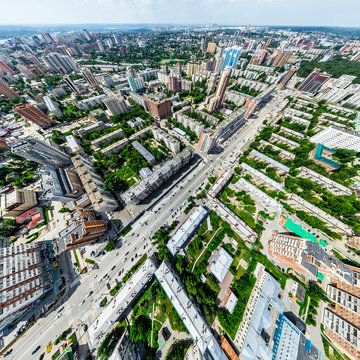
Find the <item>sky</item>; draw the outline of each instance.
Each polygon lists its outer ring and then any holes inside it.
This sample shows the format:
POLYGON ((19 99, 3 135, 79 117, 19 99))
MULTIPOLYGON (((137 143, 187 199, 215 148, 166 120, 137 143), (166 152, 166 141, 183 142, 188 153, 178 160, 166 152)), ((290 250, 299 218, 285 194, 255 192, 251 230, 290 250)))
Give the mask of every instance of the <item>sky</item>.
POLYGON ((237 25, 290 25, 360 27, 360 0, 0 0, 0 25, 9 24, 75 24, 98 23, 172 23, 207 24, 211 23, 237 25))

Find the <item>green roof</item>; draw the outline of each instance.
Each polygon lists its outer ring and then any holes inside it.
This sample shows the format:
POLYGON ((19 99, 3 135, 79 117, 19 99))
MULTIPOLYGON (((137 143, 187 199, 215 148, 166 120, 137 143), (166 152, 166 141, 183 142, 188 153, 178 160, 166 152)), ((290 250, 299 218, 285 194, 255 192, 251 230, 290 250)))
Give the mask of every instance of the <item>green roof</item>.
POLYGON ((286 222, 284 225, 284 227, 288 229, 290 231, 301 237, 312 241, 313 242, 318 243, 318 241, 315 236, 315 235, 312 234, 303 229, 301 225, 294 223, 291 218, 287 218, 286 222))
POLYGON ((327 245, 328 245, 326 241, 321 239, 320 241, 320 245, 325 248, 327 245))
POLYGON ((331 159, 327 158, 322 155, 323 151, 326 150, 334 154, 336 151, 321 144, 318 144, 315 152, 314 159, 324 162, 328 164, 336 169, 338 169, 339 166, 337 162, 336 162, 331 159))
POLYGON ((317 278, 321 281, 325 280, 324 279, 324 275, 322 273, 318 272, 317 274, 317 278))

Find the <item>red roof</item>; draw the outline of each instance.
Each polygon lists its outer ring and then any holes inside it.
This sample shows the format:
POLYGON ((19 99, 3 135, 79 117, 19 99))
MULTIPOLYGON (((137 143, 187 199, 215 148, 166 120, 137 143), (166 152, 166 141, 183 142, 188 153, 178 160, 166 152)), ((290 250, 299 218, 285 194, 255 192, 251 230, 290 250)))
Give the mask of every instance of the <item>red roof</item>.
POLYGON ((24 222, 34 215, 40 212, 39 211, 37 208, 38 207, 33 207, 22 214, 16 217, 16 223, 20 224, 24 222))
POLYGON ((28 228, 29 230, 35 227, 39 222, 42 218, 40 213, 38 213, 33 216, 32 217, 30 223, 28 224, 28 228))

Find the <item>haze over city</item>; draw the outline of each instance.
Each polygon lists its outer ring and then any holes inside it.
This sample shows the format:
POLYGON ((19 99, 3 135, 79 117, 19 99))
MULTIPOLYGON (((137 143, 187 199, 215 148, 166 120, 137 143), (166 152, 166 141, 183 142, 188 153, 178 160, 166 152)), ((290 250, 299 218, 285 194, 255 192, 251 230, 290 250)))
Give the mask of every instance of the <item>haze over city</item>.
POLYGON ((358 25, 360 2, 353 0, 196 0, 35 0, 14 0, 1 3, 0 14, 0 358, 11 360, 360 360, 360 29, 358 25))

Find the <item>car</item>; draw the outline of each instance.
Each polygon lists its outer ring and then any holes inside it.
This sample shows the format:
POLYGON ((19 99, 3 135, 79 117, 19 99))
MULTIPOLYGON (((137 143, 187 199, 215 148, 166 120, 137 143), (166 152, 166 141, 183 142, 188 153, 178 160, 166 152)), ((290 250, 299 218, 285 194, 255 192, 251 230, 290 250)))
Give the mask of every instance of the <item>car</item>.
POLYGON ((348 253, 350 253, 350 250, 347 250, 348 253))
POLYGON ((135 260, 133 259, 135 258, 131 258, 131 261, 135 260))
POLYGON ((108 274, 105 274, 103 277, 104 280, 106 278, 108 274))
POLYGON ((137 234, 136 237, 139 237, 139 234, 137 234))
POLYGON ((112 289, 111 288, 110 283, 107 283, 106 285, 108 290, 112 289))
POLYGON ((13 350, 14 349, 11 349, 7 351, 4 355, 4 357, 5 357, 11 354, 13 350))
POLYGON ((143 248, 144 250, 146 247, 146 245, 144 245, 143 248))
POLYGON ((85 300, 82 300, 79 306, 82 306, 85 302, 85 300))
POLYGON ((39 358, 39 360, 43 360, 45 356, 45 353, 42 353, 39 358))
POLYGON ((135 257, 136 259, 138 256, 136 252, 135 257))
POLYGON ((88 328, 87 324, 84 324, 83 327, 84 332, 86 332, 88 328))
POLYGON ((123 262, 126 262, 127 258, 125 257, 123 260, 123 262))
POLYGON ((119 281, 116 277, 115 279, 116 285, 117 283, 118 285, 119 281))
POLYGON ((58 313, 57 318, 60 318, 62 315, 62 313, 58 313))
POLYGON ((58 313, 62 312, 64 309, 64 307, 61 307, 58 311, 58 313))
POLYGON ((129 255, 129 251, 128 250, 125 254, 125 256, 129 255))
POLYGON ((42 347, 40 345, 38 346, 32 351, 32 355, 33 355, 42 347))
POLYGON ((121 269, 118 274, 119 277, 121 274, 121 269))
POLYGON ((116 267, 116 265, 114 265, 111 269, 112 272, 116 267))
POLYGON ((93 291, 91 291, 85 296, 87 297, 91 296, 93 293, 93 291))

